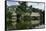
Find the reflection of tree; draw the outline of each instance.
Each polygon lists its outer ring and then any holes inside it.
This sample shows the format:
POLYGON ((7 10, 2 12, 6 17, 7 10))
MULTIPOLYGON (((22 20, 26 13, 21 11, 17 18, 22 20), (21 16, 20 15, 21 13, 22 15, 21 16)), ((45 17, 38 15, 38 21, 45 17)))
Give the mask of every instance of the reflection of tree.
POLYGON ((16 8, 17 11, 16 12, 17 13, 17 21, 20 21, 19 24, 18 24, 18 22, 17 22, 17 26, 16 27, 17 27, 17 29, 24 29, 27 28, 30 23, 29 21, 31 21, 31 18, 30 15, 29 16, 24 16, 22 20, 19 19, 18 18, 20 18, 22 14, 24 15, 25 13, 27 13, 27 12, 31 14, 31 8, 28 7, 26 4, 26 2, 19 3, 20 5, 16 8), (30 9, 26 9, 27 7, 30 9), (23 23, 21 23, 22 21, 23 23), (29 24, 28 23, 29 22, 29 24), (19 26, 18 25, 19 25, 19 26))
POLYGON ((31 17, 29 16, 24 16, 23 19, 25 21, 31 21, 31 17))
MULTIPOLYGON (((39 17, 43 17, 42 14, 44 15, 44 10, 42 13, 42 10, 38 9, 32 7, 32 4, 29 8, 26 4, 26 2, 20 2, 22 3, 19 2, 20 5, 17 6, 17 9, 16 6, 9 6, 6 11, 7 15, 6 13, 6 18, 10 19, 8 20, 10 21, 7 21, 8 26, 11 26, 12 28, 12 24, 10 23, 14 23, 10 20, 12 16, 12 13, 10 12, 11 10, 14 11, 15 11, 17 15, 17 19, 16 23, 17 21, 16 28, 17 29, 23 29, 28 28, 32 28, 32 26, 38 26, 36 25, 32 25, 31 23, 31 19, 35 20, 39 20, 38 19, 37 17, 30 18, 32 17, 30 16, 32 12, 40 12, 38 13, 42 16, 39 17), (30 13, 30 15, 26 16, 28 15, 25 16, 26 13, 30 13), (19 18, 22 17, 22 13, 24 15, 23 18, 19 18), (8 8, 13 8, 9 11, 9 9, 8 8), (14 9, 15 7, 16 9, 16 11, 14 9), (21 20, 20 21, 20 19, 21 19, 21 20)), ((45 22, 43 20, 41 24, 45 22)), ((42 19, 41 18, 41 20, 42 20, 42 19)))
POLYGON ((45 24, 45 11, 41 12, 43 13, 43 24, 45 24))
POLYGON ((41 18, 41 23, 39 24, 45 24, 45 11, 42 11, 40 15, 42 16, 40 16, 41 18))

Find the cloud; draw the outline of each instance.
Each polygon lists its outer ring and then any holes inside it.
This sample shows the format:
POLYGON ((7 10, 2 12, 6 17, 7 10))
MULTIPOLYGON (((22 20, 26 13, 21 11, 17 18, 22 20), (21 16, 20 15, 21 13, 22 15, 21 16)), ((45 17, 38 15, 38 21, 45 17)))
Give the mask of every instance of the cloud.
POLYGON ((17 0, 6 0, 9 1, 19 1, 17 0))
POLYGON ((19 3, 17 2, 7 1, 7 5, 9 6, 14 5, 19 5, 19 3))
POLYGON ((32 5, 32 7, 37 8, 44 10, 44 3, 27 3, 28 6, 32 5))
MULTIPOLYGON (((38 8, 44 10, 44 3, 34 3, 28 2, 27 4, 28 6, 32 5, 34 8, 38 8)), ((8 1, 7 0, 7 4, 8 6, 15 5, 19 5, 19 3, 18 2, 8 1)))

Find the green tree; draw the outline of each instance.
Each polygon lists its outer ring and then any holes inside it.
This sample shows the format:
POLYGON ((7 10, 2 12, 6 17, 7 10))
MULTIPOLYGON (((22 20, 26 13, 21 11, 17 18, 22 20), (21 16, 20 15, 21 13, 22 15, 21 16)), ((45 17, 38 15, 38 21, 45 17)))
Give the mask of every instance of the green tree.
POLYGON ((31 8, 28 7, 26 3, 27 2, 22 2, 21 4, 20 2, 18 3, 21 5, 17 6, 16 10, 17 16, 17 21, 16 28, 19 29, 24 29, 28 27, 30 27, 28 26, 32 24, 30 23, 31 19, 30 15, 25 17, 25 15, 20 21, 19 17, 20 18, 22 14, 29 13, 31 14, 31 8), (30 9, 25 9, 28 8, 30 9), (25 20, 25 21, 24 22, 24 20, 25 20))

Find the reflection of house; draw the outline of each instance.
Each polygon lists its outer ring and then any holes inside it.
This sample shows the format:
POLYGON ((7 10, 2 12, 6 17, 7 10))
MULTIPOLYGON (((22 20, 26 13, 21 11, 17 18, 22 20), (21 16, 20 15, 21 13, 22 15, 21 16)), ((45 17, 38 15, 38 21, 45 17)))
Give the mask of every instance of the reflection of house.
POLYGON ((31 17, 32 18, 31 23, 34 24, 39 24, 40 22, 40 16, 39 12, 32 12, 31 17))
POLYGON ((16 17, 17 19, 16 14, 14 11, 12 14, 12 21, 16 21, 16 17))
POLYGON ((9 10, 12 14, 15 10, 16 12, 16 8, 9 8, 9 10))
POLYGON ((17 28, 15 27, 16 25, 16 21, 17 19, 15 11, 13 11, 12 14, 12 19, 11 19, 13 23, 12 22, 13 28, 17 28))
POLYGON ((16 8, 9 7, 9 12, 13 13, 12 14, 12 21, 16 21, 17 17, 16 16, 15 10, 16 12, 16 8))
POLYGON ((41 15, 37 12, 32 12, 31 16, 39 16, 41 15))
POLYGON ((39 24, 40 22, 40 16, 39 12, 32 12, 31 14, 29 13, 22 14, 22 17, 26 16, 30 16, 31 18, 31 23, 34 24, 39 24))

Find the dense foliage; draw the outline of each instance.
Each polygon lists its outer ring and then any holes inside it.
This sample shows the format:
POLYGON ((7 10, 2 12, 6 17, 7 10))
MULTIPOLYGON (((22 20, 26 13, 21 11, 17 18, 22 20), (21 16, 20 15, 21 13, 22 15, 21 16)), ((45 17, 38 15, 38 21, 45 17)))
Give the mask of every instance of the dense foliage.
MULTIPOLYGON (((10 11, 15 11, 16 14, 17 14, 17 21, 16 22, 17 22, 16 26, 15 26, 16 28, 15 29, 26 29, 26 28, 32 28, 33 26, 37 26, 37 25, 33 25, 31 24, 31 20, 32 19, 31 16, 30 16, 32 12, 40 12, 40 14, 43 14, 44 12, 42 12, 42 10, 39 9, 33 8, 32 5, 29 7, 26 5, 26 2, 22 2, 22 3, 19 2, 20 5, 17 6, 17 9, 16 6, 8 6, 7 10, 6 10, 6 19, 8 18, 9 20, 8 21, 6 20, 7 24, 8 27, 13 27, 12 23, 14 22, 10 20, 12 19, 12 13, 10 11), (30 13, 30 15, 27 16, 27 15, 25 15, 25 13, 30 13), (11 10, 9 10, 9 8, 13 8, 11 10), (16 8, 16 12, 14 8, 16 8), (22 15, 24 15, 23 17, 22 15), (27 9, 27 8, 29 8, 27 9), (20 18, 20 17, 22 17, 20 18)), ((34 17, 35 19, 32 20, 38 19, 36 17, 34 17)), ((14 28, 12 28, 13 30, 14 28)), ((42 15, 41 15, 42 16, 42 15)), ((42 17, 43 18, 43 17, 42 17)))

